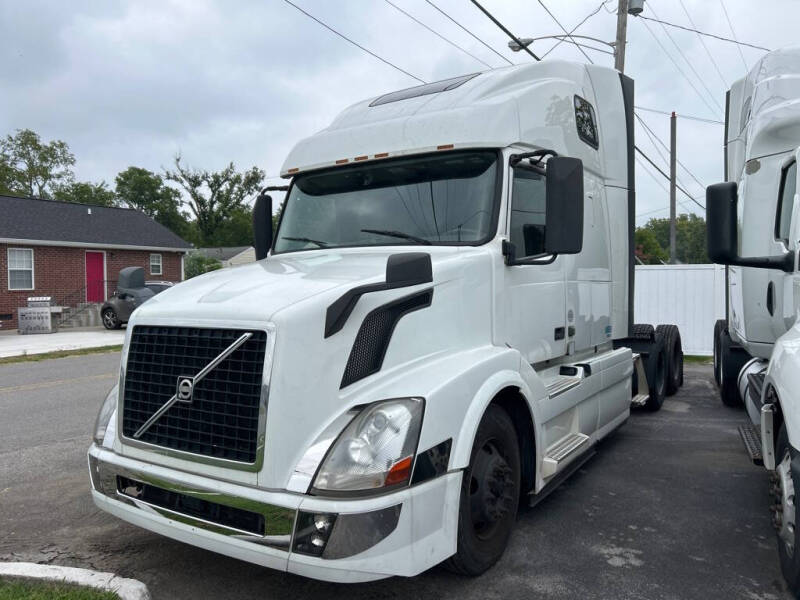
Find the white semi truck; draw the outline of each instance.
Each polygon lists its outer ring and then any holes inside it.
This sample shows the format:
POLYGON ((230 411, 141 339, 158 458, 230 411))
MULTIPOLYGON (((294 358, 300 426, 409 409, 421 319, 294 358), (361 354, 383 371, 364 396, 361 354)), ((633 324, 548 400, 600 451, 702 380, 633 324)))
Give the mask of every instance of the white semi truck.
POLYGON ((254 209, 257 263, 207 274, 165 291, 137 310, 128 323, 118 382, 103 404, 88 457, 93 498, 99 508, 156 533, 258 564, 324 580, 352 582, 419 573, 443 561, 462 573, 477 576, 497 561, 508 542, 520 502, 541 498, 589 457, 596 443, 628 420, 632 402, 656 410, 681 381, 680 340, 675 327, 632 326, 634 193, 633 81, 613 70, 555 60, 469 75, 388 94, 353 105, 324 130, 297 144, 281 171, 290 181, 281 218, 273 237, 271 198, 262 193, 254 209))
POLYGON ((727 95, 725 134, 725 182, 707 189, 708 254, 714 262, 727 265, 727 286, 726 319, 716 323, 714 334, 715 373, 723 403, 733 406, 744 404, 754 425, 739 428, 751 458, 772 472, 771 484, 773 521, 778 534, 779 555, 784 576, 795 595, 800 591, 800 549, 796 532, 795 490, 800 484, 800 407, 798 403, 800 384, 800 324, 795 321, 800 307, 800 277, 797 260, 800 247, 800 204, 797 193, 797 166, 800 150, 800 47, 768 52, 746 76, 733 84, 727 95))

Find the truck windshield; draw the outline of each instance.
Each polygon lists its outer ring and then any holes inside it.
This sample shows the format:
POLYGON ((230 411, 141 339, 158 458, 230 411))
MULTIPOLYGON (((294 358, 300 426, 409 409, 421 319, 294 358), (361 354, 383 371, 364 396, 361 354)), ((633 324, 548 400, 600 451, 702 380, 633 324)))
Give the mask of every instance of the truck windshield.
POLYGON ((276 253, 319 248, 408 244, 465 245, 486 242, 494 230, 494 206, 496 199, 497 152, 487 151, 456 152, 384 161, 297 177, 287 199, 274 247, 276 253))

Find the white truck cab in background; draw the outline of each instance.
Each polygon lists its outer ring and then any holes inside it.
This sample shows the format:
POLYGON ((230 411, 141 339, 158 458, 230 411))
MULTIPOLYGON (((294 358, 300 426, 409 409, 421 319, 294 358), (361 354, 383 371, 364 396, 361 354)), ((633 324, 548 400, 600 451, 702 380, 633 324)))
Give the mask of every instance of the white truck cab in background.
POLYGON ((511 534, 520 501, 541 498, 589 457, 596 443, 627 420, 632 402, 656 410, 681 381, 680 340, 675 327, 632 326, 634 194, 633 81, 613 70, 554 60, 478 73, 388 94, 353 105, 324 130, 298 143, 287 158, 281 174, 291 179, 279 224, 273 237, 271 199, 263 192, 254 209, 257 262, 196 277, 161 293, 134 313, 127 328, 118 386, 111 391, 99 415, 89 461, 94 500, 101 509, 154 532, 261 565, 326 580, 352 582, 419 573, 445 560, 460 573, 479 575, 499 559, 511 534))
POLYGON ((727 265, 727 319, 716 324, 714 335, 715 375, 724 404, 732 406, 744 404, 755 427, 740 427, 744 443, 754 461, 772 471, 773 519, 778 535, 778 546, 783 573, 795 595, 800 591, 800 551, 795 524, 795 487, 800 485, 800 328, 796 318, 800 307, 800 275, 798 271, 798 252, 800 248, 800 206, 797 193, 797 167, 800 151, 800 46, 766 53, 745 78, 734 83, 727 95, 725 138, 725 162, 726 182, 707 189, 707 216, 709 255, 714 262, 727 265))

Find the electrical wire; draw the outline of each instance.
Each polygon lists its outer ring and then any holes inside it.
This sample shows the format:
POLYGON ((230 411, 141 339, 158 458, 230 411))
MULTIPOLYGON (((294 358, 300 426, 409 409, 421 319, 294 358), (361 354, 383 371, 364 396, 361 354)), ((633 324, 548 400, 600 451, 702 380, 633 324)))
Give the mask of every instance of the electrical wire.
MULTIPOLYGON (((637 146, 635 146, 635 150, 651 164, 663 177, 669 181, 670 177, 659 167, 654 163, 650 157, 646 154, 637 146)), ((705 206, 701 204, 688 192, 680 185, 676 185, 676 188, 684 194, 702 209, 705 210, 705 206)))
MULTIPOLYGON (((687 58, 684 52, 676 42, 665 26, 662 23, 661 26, 664 32, 697 79, 708 95, 716 105, 720 111, 724 113, 724 109, 715 96, 709 89, 705 83, 704 79, 699 74, 693 65, 687 58)), ((651 6, 647 9, 654 14, 658 19, 658 16, 651 6)))
POLYGON ((499 28, 508 36, 524 51, 537 61, 542 60, 527 46, 529 45, 522 44, 521 40, 512 33, 495 17, 476 0, 471 0, 472 3, 499 28))
POLYGON ((727 10, 724 1, 720 0, 720 4, 723 10, 734 40, 737 42, 737 48, 742 61, 745 67, 745 71, 749 71, 749 68, 745 59, 739 43, 736 37, 736 35, 727 10))
MULTIPOLYGON (((718 120, 705 118, 677 113, 676 116, 681 119, 685 119, 713 124, 724 125, 724 122, 718 120)), ((635 109, 648 112, 671 116, 671 112, 638 105, 635 105, 635 109)))
MULTIPOLYGON (((585 18, 569 31, 568 35, 573 34, 579 28, 589 19, 595 15, 607 4, 609 0, 604 0, 595 10, 585 17, 585 18)), ((561 38, 546 52, 541 56, 544 58, 549 54, 564 41, 564 38, 561 38)))
POLYGON ((475 39, 510 65, 514 64, 513 62, 493 48, 467 28, 457 21, 442 9, 440 8, 430 0, 425 0, 428 4, 456 25, 475 39))
MULTIPOLYGON (((653 141, 650 134, 656 138, 661 146, 669 153, 670 149, 666 145, 637 113, 636 117, 645 130, 646 134, 651 138, 651 142, 653 141)), ((684 170, 701 188, 705 189, 707 185, 703 184, 676 156, 676 161, 684 170)), ((666 164, 668 161, 662 156, 666 164)), ((661 154, 660 149, 658 154, 661 154)))
MULTIPOLYGON (((696 32, 697 37, 721 79, 726 90, 730 87, 722 73, 718 64, 709 50, 702 35, 696 32)), ((696 28, 696 26, 684 4, 683 0, 679 0, 681 6, 692 27, 696 28)))
MULTIPOLYGON (((660 179, 648 169, 647 170, 645 163, 638 157, 636 157, 636 161, 641 165, 643 169, 665 193, 669 194, 669 191, 660 179)), ((664 210, 670 210, 669 206, 636 214, 635 217, 639 217, 645 215, 663 211, 664 210)), ((676 198, 676 203, 689 212, 693 210, 685 204, 682 200, 676 198)))
POLYGON ((449 39, 444 36, 427 25, 395 4, 390 0, 383 0, 388 4, 398 11, 400 12, 413 21, 438 37, 442 40, 489 68, 491 69, 492 66, 449 39))
POLYGON ((679 72, 686 80, 704 103, 713 114, 717 111, 714 108, 702 94, 683 70, 677 62, 667 50, 646 22, 643 22, 645 27, 664 53, 670 60, 679 72))
POLYGON ((307 12, 290 0, 283 0, 288 4, 319 24, 338 36, 387 65, 415 80, 423 84, 428 82, 412 74, 382 57, 378 55, 356 42, 325 23, 321 20, 307 12))
POLYGON ((576 45, 580 51, 589 62, 590 64, 594 64, 594 62, 584 50, 580 46, 574 39, 569 31, 564 27, 547 7, 542 0, 537 0, 542 7, 559 27, 560 27, 569 38, 572 43, 576 45))
POLYGON ((765 47, 736 40, 713 34, 696 29, 649 17, 639 14, 637 18, 647 21, 657 22, 675 28, 696 33, 708 37, 744 46, 769 52, 771 50, 765 47))

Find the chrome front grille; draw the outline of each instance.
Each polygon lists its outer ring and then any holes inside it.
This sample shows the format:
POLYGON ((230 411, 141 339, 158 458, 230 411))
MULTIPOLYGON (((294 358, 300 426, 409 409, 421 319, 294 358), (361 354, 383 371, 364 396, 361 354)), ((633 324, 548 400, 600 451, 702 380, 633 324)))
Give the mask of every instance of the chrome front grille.
POLYGON ((262 381, 267 335, 264 331, 187 327, 135 326, 132 332, 125 372, 122 423, 122 434, 131 440, 213 458, 248 463, 255 463, 258 444, 262 381), (176 394, 179 378, 194 377, 244 333, 252 333, 250 338, 195 384, 190 401, 177 402, 136 439, 136 434, 149 418, 176 394))

